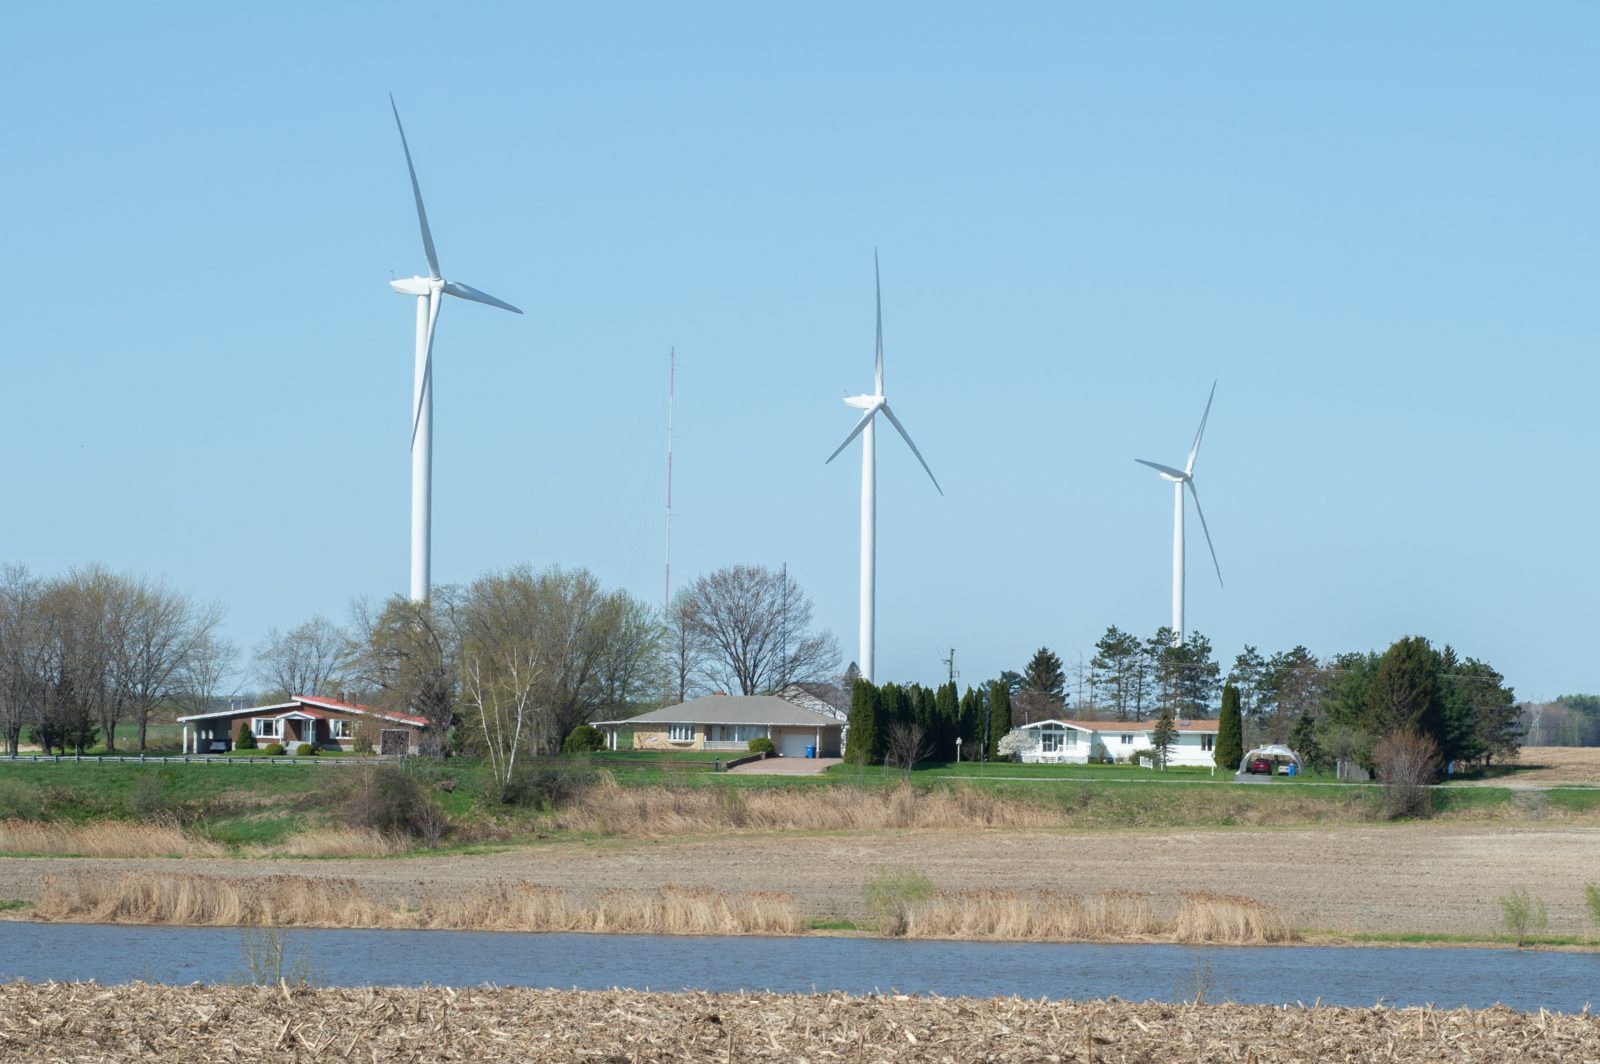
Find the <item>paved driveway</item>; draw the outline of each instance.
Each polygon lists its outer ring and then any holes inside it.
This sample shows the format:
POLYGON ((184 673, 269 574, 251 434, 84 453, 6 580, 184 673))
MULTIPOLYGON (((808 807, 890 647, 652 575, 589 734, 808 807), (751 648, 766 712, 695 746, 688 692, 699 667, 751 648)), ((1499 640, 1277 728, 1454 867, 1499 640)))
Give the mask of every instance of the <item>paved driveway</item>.
POLYGON ((767 757, 768 758, 735 767, 729 772, 742 774, 794 775, 794 776, 817 775, 822 773, 830 766, 839 764, 842 759, 832 758, 767 757))

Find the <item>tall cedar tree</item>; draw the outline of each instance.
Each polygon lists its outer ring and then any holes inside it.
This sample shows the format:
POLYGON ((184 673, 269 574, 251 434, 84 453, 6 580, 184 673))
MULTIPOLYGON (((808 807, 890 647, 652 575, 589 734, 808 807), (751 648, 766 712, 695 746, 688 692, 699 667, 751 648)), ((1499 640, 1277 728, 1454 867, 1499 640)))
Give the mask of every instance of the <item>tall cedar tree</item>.
POLYGON ((1010 730, 1011 723, 1010 700, 1011 687, 1005 679, 991 682, 989 698, 989 722, 987 748, 987 757, 992 760, 996 758, 999 740, 1010 730))
POLYGON ((983 723, 982 719, 984 708, 981 692, 969 686, 960 701, 960 734, 964 741, 964 749, 969 760, 977 760, 982 753, 983 723))
POLYGON ((873 752, 878 740, 878 706, 877 689, 868 681, 857 677, 853 686, 845 760, 853 764, 865 765, 874 762, 873 752))
POLYGON ((960 734, 961 717, 959 701, 955 683, 948 682, 939 687, 935 697, 935 716, 939 723, 938 738, 933 757, 937 760, 946 756, 954 758, 956 752, 955 740, 960 734))
POLYGON ((1166 768, 1170 755, 1170 749, 1177 739, 1176 725, 1170 705, 1163 708, 1151 736, 1152 750, 1156 765, 1163 770, 1166 768))
POLYGON ((1214 751, 1214 762, 1216 766, 1230 772, 1237 771, 1243 758, 1243 745, 1240 689, 1230 682, 1223 688, 1217 735, 1214 751))
POLYGON ((1040 647, 1032 657, 1023 673, 1022 684, 1023 689, 1041 693, 1059 701, 1064 699, 1065 683, 1066 679, 1061 658, 1046 647, 1040 647))

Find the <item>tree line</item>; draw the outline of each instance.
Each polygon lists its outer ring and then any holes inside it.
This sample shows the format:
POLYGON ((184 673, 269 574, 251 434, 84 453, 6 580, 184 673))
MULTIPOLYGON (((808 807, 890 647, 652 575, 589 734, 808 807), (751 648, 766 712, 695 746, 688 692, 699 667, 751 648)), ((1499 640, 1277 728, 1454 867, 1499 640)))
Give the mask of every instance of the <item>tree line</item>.
POLYGON ((216 635, 223 614, 219 605, 199 603, 161 583, 91 565, 52 577, 38 577, 21 565, 0 566, 0 729, 8 756, 16 756, 25 728, 43 748, 81 753, 103 741, 108 752, 117 750, 117 726, 128 723, 137 726, 137 750, 146 750, 149 724, 163 705, 173 703, 195 711, 206 705, 231 667, 235 650, 216 635))
POLYGON ((844 759, 852 764, 885 764, 906 769, 923 760, 955 759, 958 747, 963 760, 995 759, 1000 739, 1011 729, 1011 683, 1001 678, 976 687, 970 686, 958 697, 956 684, 950 681, 933 689, 919 684, 886 683, 879 685, 858 677, 853 680, 844 759))

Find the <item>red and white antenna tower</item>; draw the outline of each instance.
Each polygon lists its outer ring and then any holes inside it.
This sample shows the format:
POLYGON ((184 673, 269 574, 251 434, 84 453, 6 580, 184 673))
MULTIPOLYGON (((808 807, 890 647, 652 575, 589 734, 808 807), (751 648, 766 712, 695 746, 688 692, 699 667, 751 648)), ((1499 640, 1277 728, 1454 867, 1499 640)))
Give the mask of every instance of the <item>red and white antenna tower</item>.
POLYGON ((670 580, 671 552, 673 445, 673 410, 675 395, 675 345, 669 353, 669 395, 667 429, 667 466, 665 523, 666 533, 666 550, 664 580, 664 597, 663 618, 670 612, 670 580))

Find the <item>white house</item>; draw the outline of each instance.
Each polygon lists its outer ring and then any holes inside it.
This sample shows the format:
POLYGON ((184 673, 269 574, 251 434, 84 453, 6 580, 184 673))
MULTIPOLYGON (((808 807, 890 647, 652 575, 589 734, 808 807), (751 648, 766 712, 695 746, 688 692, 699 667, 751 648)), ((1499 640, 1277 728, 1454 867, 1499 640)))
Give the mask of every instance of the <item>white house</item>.
MULTIPOLYGON (((1015 728, 1002 740, 1001 751, 1013 750, 1023 763, 1084 763, 1109 759, 1121 763, 1130 761, 1135 750, 1152 750, 1156 721, 1083 721, 1045 720, 1015 728)), ((1218 727, 1217 720, 1178 719, 1175 723, 1175 741, 1168 749, 1168 765, 1211 767, 1218 727)))

